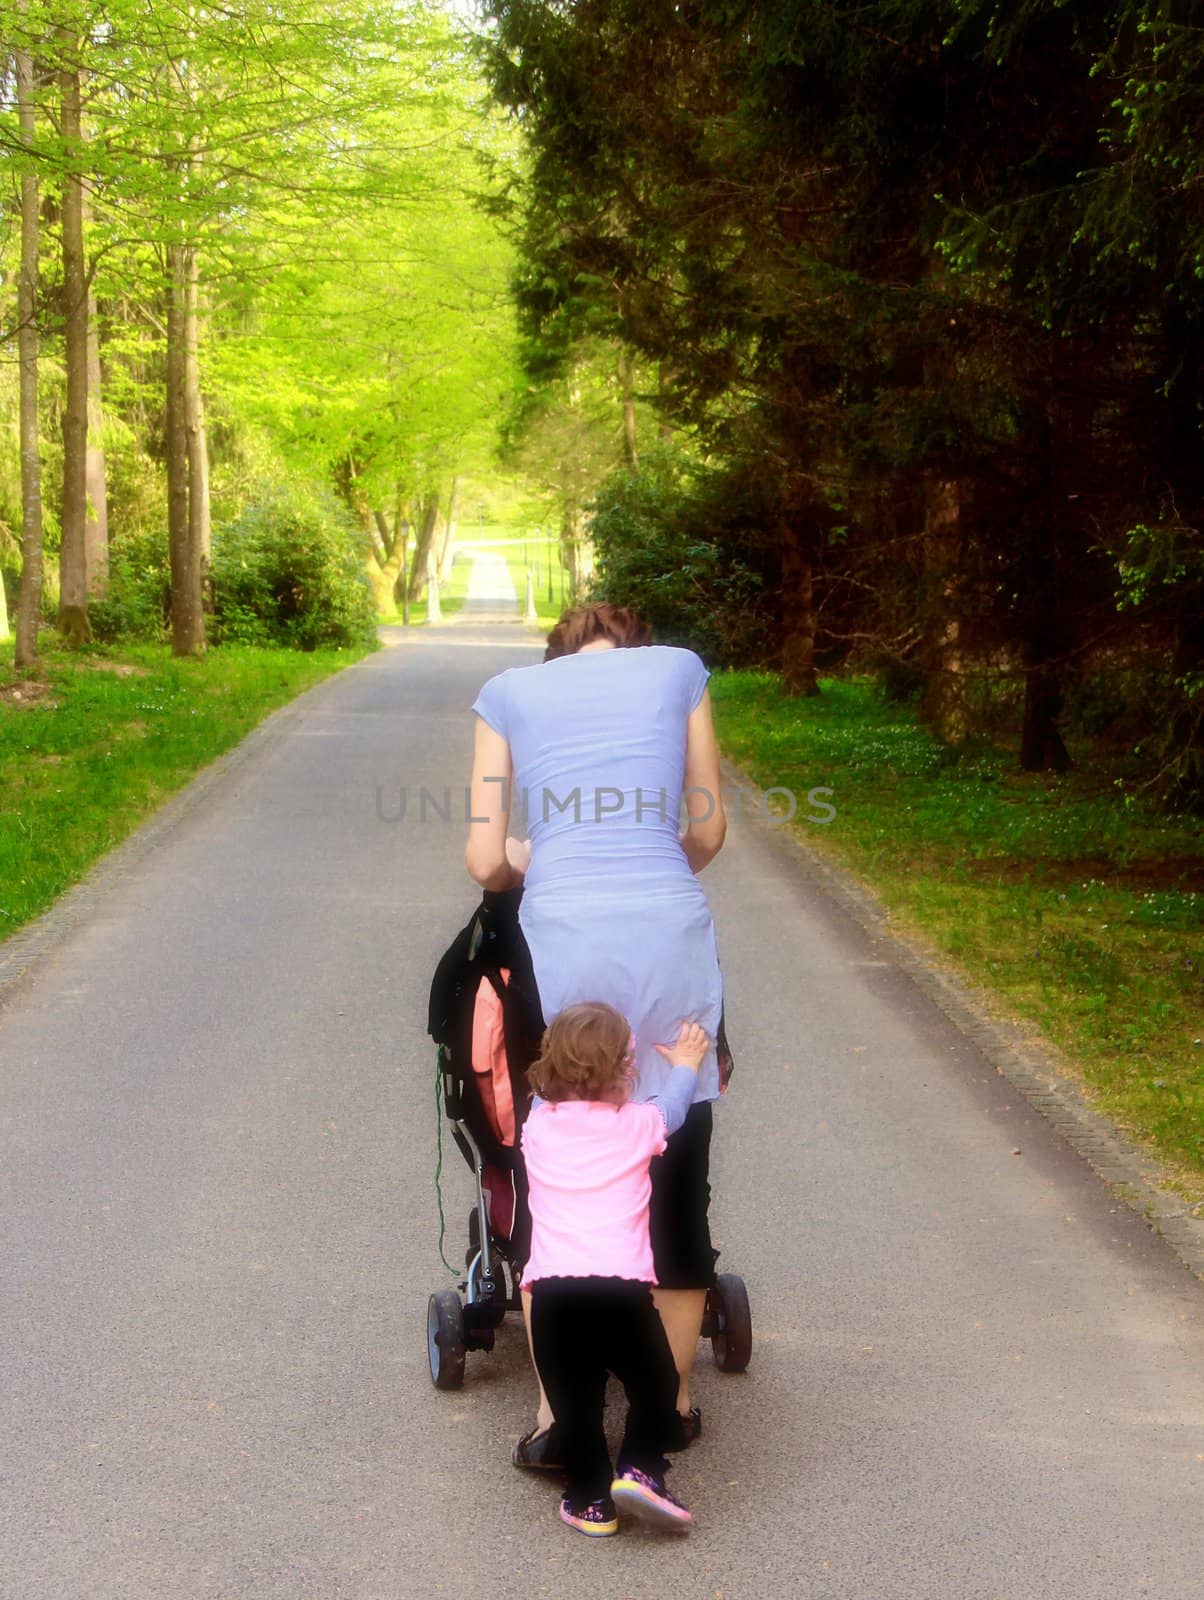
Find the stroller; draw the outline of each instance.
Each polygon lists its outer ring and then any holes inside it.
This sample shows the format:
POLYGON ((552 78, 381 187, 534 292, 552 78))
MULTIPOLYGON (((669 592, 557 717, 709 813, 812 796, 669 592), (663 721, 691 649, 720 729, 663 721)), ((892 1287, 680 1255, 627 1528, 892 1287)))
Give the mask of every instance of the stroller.
MULTIPOLYGON (((522 1311, 518 1284, 530 1245, 530 1218, 519 1136, 530 1100, 526 1072, 538 1053, 544 1026, 531 961, 517 918, 522 888, 498 892, 485 891, 479 908, 438 963, 430 994, 428 1029, 435 1042, 443 1103, 454 1141, 476 1179, 477 1197, 467 1217, 466 1277, 458 1289, 437 1290, 428 1300, 427 1339, 431 1378, 437 1389, 453 1390, 462 1386, 467 1351, 492 1351, 496 1329, 509 1311, 522 1311)), ((716 1364, 725 1372, 744 1372, 751 1358, 751 1322, 747 1292, 740 1276, 719 1273, 707 1299, 702 1336, 710 1339, 716 1364)), ((731 1060, 721 1019, 718 1044, 722 1069, 731 1060)))

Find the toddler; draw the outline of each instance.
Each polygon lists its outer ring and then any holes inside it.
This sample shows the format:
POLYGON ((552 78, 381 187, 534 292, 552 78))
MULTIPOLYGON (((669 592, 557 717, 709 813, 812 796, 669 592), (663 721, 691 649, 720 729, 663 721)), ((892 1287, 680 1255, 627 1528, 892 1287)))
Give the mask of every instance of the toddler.
POLYGON ((650 1162, 684 1120, 710 1040, 698 1023, 683 1022, 675 1044, 655 1046, 674 1068, 660 1097, 639 1105, 628 1099, 634 1079, 634 1043, 627 1021, 609 1005, 591 1002, 566 1006, 549 1026, 528 1077, 536 1096, 522 1132, 532 1223, 532 1243, 521 1286, 532 1291, 531 1330, 534 1359, 558 1425, 568 1484, 558 1512, 564 1523, 594 1538, 618 1533, 617 1506, 658 1527, 686 1533, 692 1514, 665 1488, 666 1448, 676 1435, 678 1374, 649 1288, 656 1282, 649 1236, 650 1162), (614 1477, 603 1429, 604 1395, 609 1373, 621 1380, 630 1405, 614 1477))

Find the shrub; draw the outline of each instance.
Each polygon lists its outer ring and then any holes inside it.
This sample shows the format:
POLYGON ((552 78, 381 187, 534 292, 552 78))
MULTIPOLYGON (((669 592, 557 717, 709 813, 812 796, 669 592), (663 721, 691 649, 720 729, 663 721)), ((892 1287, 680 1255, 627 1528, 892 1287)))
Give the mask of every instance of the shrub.
POLYGON ((590 598, 633 607, 645 617, 663 642, 689 645, 719 665, 758 665, 770 658, 772 633, 761 562, 765 543, 758 522, 758 510, 728 474, 711 474, 697 468, 672 447, 659 447, 643 456, 638 467, 616 470, 603 484, 593 505, 592 529, 597 565, 590 598))
POLYGON ((88 614, 94 638, 104 643, 122 638, 159 642, 165 637, 170 617, 170 569, 166 533, 160 530, 143 530, 114 537, 110 542, 108 590, 104 598, 90 600, 88 614))
POLYGON ((274 493, 247 509, 233 522, 214 531, 212 573, 213 641, 279 645, 303 650, 370 643, 375 639, 375 606, 365 567, 365 538, 348 513, 330 496, 305 504, 274 493))

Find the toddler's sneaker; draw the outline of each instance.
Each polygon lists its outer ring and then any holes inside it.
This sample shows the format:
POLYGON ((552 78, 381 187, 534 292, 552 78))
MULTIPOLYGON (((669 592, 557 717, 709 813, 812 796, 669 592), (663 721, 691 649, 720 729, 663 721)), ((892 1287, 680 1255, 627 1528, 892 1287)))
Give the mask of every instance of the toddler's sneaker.
POLYGON ((667 1531, 682 1533, 688 1532, 693 1522, 692 1513, 666 1489, 663 1477, 655 1476, 633 1466, 622 1467, 611 1485, 611 1495, 618 1509, 628 1512, 650 1526, 667 1531))
POLYGON ((560 1501, 559 1514, 562 1521, 579 1532, 591 1537, 605 1537, 618 1534, 619 1528, 615 1506, 609 1495, 576 1507, 567 1496, 560 1501))

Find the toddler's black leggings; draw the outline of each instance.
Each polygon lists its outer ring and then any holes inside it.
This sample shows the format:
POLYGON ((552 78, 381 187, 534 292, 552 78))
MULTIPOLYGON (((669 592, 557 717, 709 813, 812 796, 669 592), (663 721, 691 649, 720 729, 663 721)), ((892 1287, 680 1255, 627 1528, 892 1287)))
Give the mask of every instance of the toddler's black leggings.
POLYGON ((676 1403, 678 1379, 671 1351, 647 1284, 616 1278, 562 1278, 541 1279, 533 1285, 531 1319, 534 1358, 560 1433, 571 1501, 576 1506, 608 1495, 612 1473, 602 1422, 607 1374, 613 1374, 624 1386, 629 1406, 618 1467, 634 1466, 659 1477, 667 1468, 665 1452, 677 1432, 676 1403))

